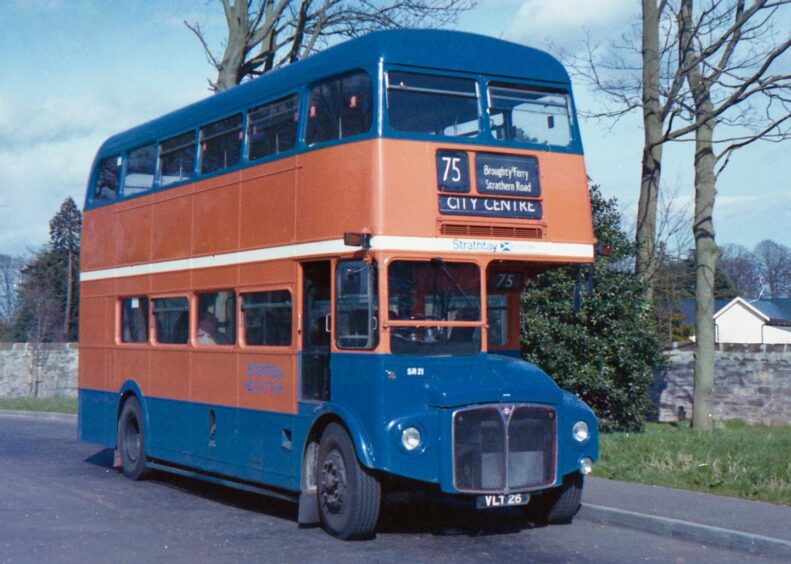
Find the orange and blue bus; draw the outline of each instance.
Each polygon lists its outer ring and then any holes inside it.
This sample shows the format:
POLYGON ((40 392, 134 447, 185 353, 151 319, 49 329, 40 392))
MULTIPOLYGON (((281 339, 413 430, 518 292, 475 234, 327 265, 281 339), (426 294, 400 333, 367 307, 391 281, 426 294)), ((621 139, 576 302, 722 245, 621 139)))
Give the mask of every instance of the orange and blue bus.
POLYGON ((153 470, 171 472, 296 501, 299 523, 321 523, 330 534, 347 539, 374 533, 384 487, 425 487, 439 495, 459 495, 480 508, 521 505, 536 518, 551 522, 570 520, 579 506, 583 480, 598 455, 598 430, 593 411, 534 364, 520 360, 520 296, 527 279, 561 265, 593 263, 595 246, 581 140, 569 78, 561 64, 542 51, 487 37, 450 31, 399 30, 374 33, 335 47, 107 139, 97 153, 88 184, 82 237, 79 378, 79 430, 81 439, 115 449, 117 464, 128 478, 141 479, 153 470))

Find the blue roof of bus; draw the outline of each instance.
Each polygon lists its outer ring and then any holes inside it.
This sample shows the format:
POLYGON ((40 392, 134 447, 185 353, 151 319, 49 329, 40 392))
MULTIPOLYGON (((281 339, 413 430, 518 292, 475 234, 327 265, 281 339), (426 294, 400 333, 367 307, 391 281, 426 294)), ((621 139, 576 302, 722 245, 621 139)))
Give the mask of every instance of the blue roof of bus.
POLYGON ((102 146, 97 157, 105 157, 166 136, 171 136, 254 105, 291 92, 306 81, 311 82, 357 68, 369 68, 381 60, 389 64, 399 64, 430 69, 463 71, 505 77, 528 79, 532 82, 548 83, 560 86, 569 84, 568 74, 557 60, 543 51, 486 36, 461 32, 440 30, 390 30, 372 33, 337 45, 297 62, 163 116, 110 138, 102 146))

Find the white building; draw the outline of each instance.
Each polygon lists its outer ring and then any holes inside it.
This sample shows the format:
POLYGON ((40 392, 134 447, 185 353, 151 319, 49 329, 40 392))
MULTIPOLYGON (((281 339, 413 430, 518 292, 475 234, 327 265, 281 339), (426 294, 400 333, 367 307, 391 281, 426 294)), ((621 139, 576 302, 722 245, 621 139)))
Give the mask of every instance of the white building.
POLYGON ((763 344, 778 344, 791 343, 791 299, 757 300, 750 302, 740 297, 736 297, 718 310, 714 315, 716 343, 763 344))

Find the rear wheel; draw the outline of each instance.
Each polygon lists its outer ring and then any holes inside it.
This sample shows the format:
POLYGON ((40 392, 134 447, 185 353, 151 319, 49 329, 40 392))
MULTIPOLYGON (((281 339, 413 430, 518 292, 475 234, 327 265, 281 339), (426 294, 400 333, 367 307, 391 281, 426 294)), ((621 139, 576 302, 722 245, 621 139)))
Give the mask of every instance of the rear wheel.
POLYGON ((583 475, 577 471, 564 477, 563 484, 559 487, 534 496, 525 510, 529 518, 538 522, 552 524, 569 523, 580 508, 583 485, 583 475))
POLYGON ((381 497, 381 485, 375 476, 359 464, 352 441, 345 429, 340 424, 332 423, 323 432, 319 446, 317 492, 320 518, 325 529, 334 536, 347 540, 369 537, 373 534, 379 514, 381 497))
POLYGON ((124 403, 118 423, 117 446, 121 462, 121 469, 124 475, 133 480, 141 480, 146 478, 150 472, 145 466, 146 461, 143 420, 141 407, 137 398, 131 397, 124 403))

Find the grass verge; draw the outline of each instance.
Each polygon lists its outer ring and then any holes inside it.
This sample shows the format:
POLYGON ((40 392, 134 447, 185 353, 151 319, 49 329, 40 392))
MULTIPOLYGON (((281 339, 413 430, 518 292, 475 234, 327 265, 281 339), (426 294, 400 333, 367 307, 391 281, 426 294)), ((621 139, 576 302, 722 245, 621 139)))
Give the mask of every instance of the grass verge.
POLYGON ((648 423, 643 433, 611 433, 600 436, 601 457, 595 468, 595 476, 699 491, 703 492, 791 505, 791 427, 769 427, 751 426, 736 422, 729 422, 708 433, 694 430, 685 424, 648 423))
POLYGON ((41 412, 53 412, 73 414, 77 414, 77 400, 66 398, 0 398, 0 410, 36 411, 41 412))

